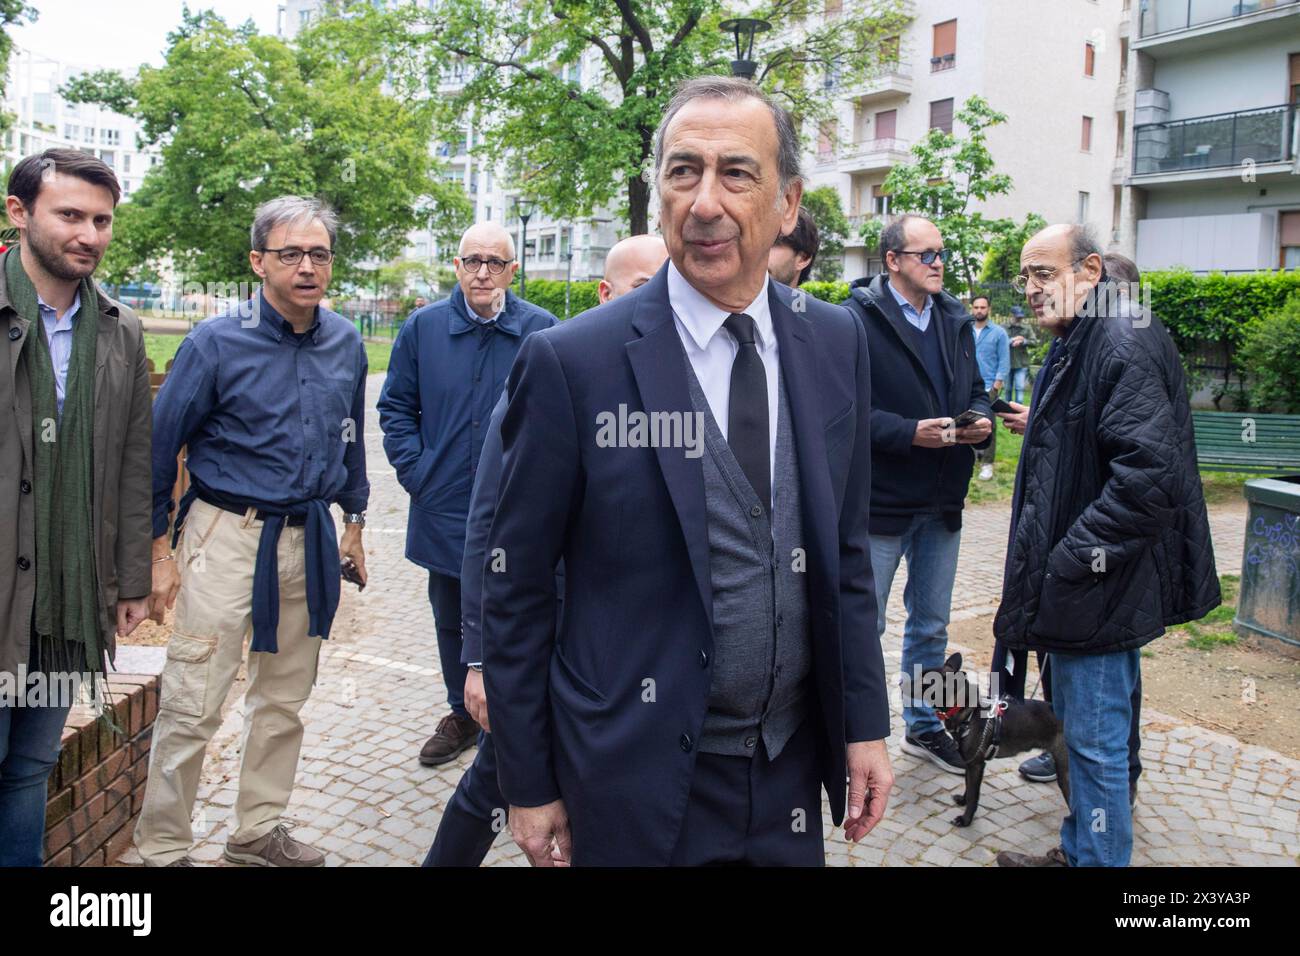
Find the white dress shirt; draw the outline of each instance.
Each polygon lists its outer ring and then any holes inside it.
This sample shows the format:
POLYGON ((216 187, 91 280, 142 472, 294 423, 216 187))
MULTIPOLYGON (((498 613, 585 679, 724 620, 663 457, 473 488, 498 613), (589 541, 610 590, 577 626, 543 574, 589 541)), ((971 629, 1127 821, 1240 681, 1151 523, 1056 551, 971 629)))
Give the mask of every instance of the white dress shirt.
POLYGON ((66 382, 72 348, 74 321, 80 309, 81 302, 79 288, 70 307, 61 315, 37 295, 38 310, 45 329, 55 380, 57 413, 60 418, 66 395, 66 382))
MULTIPOLYGON (((668 268, 668 293, 677 331, 692 367, 723 437, 727 438, 731 369, 740 345, 722 326, 731 313, 715 305, 690 285, 670 260, 668 268)), ((766 370, 769 432, 769 474, 774 476, 778 410, 779 367, 778 350, 768 298, 768 281, 767 276, 757 297, 742 311, 753 319, 755 330, 755 346, 766 370)))

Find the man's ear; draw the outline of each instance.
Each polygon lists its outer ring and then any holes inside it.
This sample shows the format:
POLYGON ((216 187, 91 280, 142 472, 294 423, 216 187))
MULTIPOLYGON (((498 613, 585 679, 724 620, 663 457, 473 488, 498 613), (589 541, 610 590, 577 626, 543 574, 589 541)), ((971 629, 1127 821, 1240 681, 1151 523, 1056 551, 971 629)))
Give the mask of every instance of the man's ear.
POLYGON ((251 250, 249 254, 250 265, 255 274, 261 278, 265 279, 266 273, 262 263, 262 254, 255 250, 251 250))
POLYGON ((598 284, 598 299, 600 304, 604 304, 610 300, 612 291, 612 286, 605 279, 601 279, 598 284))
POLYGON ((802 252, 796 252, 795 257, 795 264, 800 272, 808 266, 812 262, 812 257, 802 252))
POLYGON ((801 178, 796 177, 787 187, 783 196, 784 212, 781 229, 781 235, 786 236, 793 232, 798 220, 798 214, 801 202, 803 190, 803 183, 801 178))
POLYGON ((16 196, 10 195, 6 199, 6 212, 11 223, 15 228, 22 229, 27 228, 27 218, 28 212, 23 205, 21 201, 16 196))

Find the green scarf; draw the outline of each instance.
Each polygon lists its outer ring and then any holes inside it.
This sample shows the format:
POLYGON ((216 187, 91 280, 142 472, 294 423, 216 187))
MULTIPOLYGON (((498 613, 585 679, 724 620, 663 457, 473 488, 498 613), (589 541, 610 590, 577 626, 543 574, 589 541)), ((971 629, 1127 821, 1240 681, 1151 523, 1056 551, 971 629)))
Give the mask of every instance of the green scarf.
POLYGON ((89 277, 80 282, 80 310, 75 320, 62 416, 58 412, 55 377, 49 345, 39 311, 37 292, 22 266, 18 248, 5 253, 4 269, 10 301, 20 317, 31 323, 21 354, 30 385, 33 417, 36 580, 33 641, 39 641, 40 667, 46 672, 104 673, 104 648, 100 622, 92 511, 95 362, 99 307, 96 289, 89 277))

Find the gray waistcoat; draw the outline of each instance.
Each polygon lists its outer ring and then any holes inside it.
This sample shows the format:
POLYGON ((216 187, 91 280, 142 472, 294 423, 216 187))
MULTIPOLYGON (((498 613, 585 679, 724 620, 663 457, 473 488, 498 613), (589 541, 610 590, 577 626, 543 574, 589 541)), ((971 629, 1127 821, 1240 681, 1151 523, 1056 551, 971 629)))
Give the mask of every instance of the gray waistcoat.
POLYGON ((710 754, 752 756, 761 737, 770 759, 775 759, 806 715, 811 652, 799 478, 784 382, 780 384, 774 475, 774 510, 771 524, 718 426, 685 354, 692 405, 704 415, 706 452, 702 457, 705 487, 712 588, 714 648, 710 693, 699 749, 710 754))

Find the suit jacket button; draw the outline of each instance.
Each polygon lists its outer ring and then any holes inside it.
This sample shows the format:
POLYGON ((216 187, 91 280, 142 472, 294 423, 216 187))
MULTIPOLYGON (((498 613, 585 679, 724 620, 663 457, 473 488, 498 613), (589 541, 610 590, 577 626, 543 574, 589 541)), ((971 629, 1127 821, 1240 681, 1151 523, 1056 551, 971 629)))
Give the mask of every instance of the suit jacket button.
POLYGON ((30 561, 24 556, 19 556, 17 560, 17 565, 20 570, 25 571, 29 570, 31 566, 30 561))
POLYGON ((22 337, 22 329, 18 327, 11 327, 8 332, 8 336, 11 341, 16 341, 22 337))
POLYGON ((744 741, 744 746, 748 749, 752 749, 756 746, 757 738, 753 736, 748 736, 744 741))
POLYGON ((691 737, 688 733, 683 733, 679 740, 679 745, 684 752, 691 752, 693 741, 691 737))
POLYGON ((20 491, 24 494, 30 494, 32 490, 32 486, 30 480, 23 479, 20 483, 20 491))
POLYGON ((751 507, 750 513, 752 517, 758 517, 762 515, 763 511, 762 507, 759 505, 755 505, 751 507))
POLYGON ((700 651, 700 663, 702 667, 707 667, 709 662, 709 656, 706 650, 702 649, 700 651))

